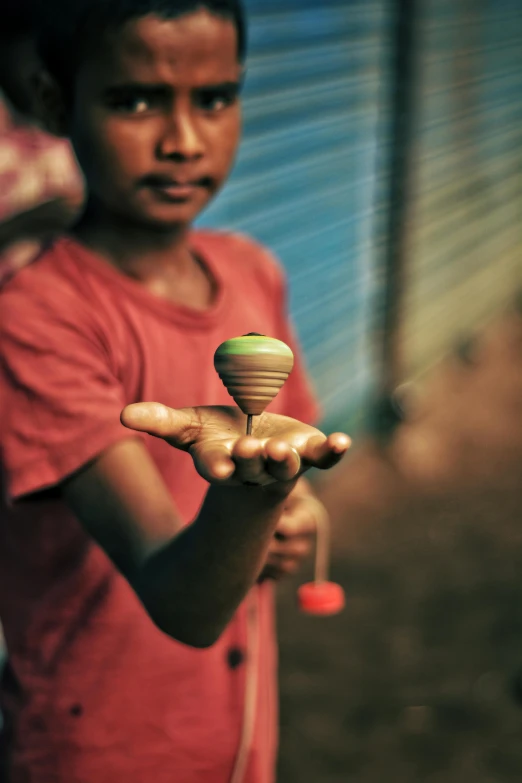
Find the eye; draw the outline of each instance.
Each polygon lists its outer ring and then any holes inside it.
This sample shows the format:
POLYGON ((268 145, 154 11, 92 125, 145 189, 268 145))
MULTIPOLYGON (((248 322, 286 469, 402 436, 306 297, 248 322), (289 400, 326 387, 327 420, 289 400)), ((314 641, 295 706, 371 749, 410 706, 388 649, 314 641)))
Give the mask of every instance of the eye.
POLYGON ((141 114, 146 112, 150 110, 151 106, 150 99, 140 98, 135 98, 128 102, 128 112, 135 114, 141 114))
POLYGON ((144 93, 140 91, 124 91, 120 92, 115 92, 108 97, 107 103, 110 109, 115 112, 137 116, 149 113, 155 109, 161 101, 161 97, 158 95, 144 93))
POLYGON ((142 97, 134 97, 128 96, 115 99, 111 103, 111 108, 118 112, 133 114, 143 114, 150 110, 151 107, 149 99, 142 97))
POLYGON ((235 89, 206 89, 198 91, 195 97, 195 102, 198 108, 206 112, 217 113, 222 111, 235 103, 238 97, 238 91, 235 89))

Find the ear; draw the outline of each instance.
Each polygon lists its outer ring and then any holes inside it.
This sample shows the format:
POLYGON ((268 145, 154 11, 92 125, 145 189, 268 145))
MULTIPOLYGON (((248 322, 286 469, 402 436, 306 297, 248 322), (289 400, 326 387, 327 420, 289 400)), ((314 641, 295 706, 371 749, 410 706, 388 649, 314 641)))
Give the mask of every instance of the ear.
POLYGON ((35 113, 45 129, 54 135, 61 136, 67 136, 67 118, 66 105, 62 90, 52 76, 43 69, 33 76, 33 84, 35 100, 35 113))

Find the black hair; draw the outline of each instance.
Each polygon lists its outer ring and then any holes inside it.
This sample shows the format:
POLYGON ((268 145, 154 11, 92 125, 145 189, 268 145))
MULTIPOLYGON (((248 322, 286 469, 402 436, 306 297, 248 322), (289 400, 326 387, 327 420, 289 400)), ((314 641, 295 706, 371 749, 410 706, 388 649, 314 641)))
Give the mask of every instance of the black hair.
POLYGON ((245 14, 241 0, 39 0, 42 4, 39 22, 39 51, 46 68, 64 91, 67 98, 72 98, 74 79, 81 64, 89 54, 95 50, 104 34, 116 31, 129 21, 149 15, 155 15, 166 20, 175 18, 202 10, 206 10, 215 15, 233 21, 237 30, 238 60, 242 63, 246 56, 247 43, 245 14))
POLYGON ((30 109, 29 92, 25 70, 20 68, 20 60, 27 64, 27 57, 31 59, 29 49, 33 50, 36 43, 38 15, 37 0, 0 0, 0 89, 14 107, 26 114, 30 109))
POLYGON ((18 39, 35 35, 36 31, 38 14, 38 6, 36 0, 0 0, 0 41, 2 45, 13 43, 18 39))

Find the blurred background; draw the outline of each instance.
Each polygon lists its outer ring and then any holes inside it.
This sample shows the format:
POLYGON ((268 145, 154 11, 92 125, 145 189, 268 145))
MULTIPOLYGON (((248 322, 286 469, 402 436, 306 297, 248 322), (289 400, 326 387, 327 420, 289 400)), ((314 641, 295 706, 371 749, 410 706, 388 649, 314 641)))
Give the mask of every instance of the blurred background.
POLYGON ((380 393, 384 362, 395 363, 396 382, 414 378, 431 366, 471 330, 488 321, 513 296, 520 279, 521 220, 522 56, 522 9, 516 0, 327 0, 320 3, 303 0, 246 0, 250 18, 250 51, 245 93, 245 137, 234 176, 225 191, 201 222, 245 231, 271 246, 287 268, 291 286, 291 310, 329 422, 354 424, 366 416, 371 398, 380 393))
POLYGON ((294 592, 303 576, 280 589, 281 693, 281 783, 381 783, 385 780, 489 783, 522 777, 522 496, 522 321, 515 305, 522 280, 522 6, 515 0, 249 0, 251 44, 245 95, 246 138, 231 184, 202 222, 247 232, 275 249, 291 280, 290 306, 324 410, 325 428, 344 428, 356 437, 352 456, 332 479, 319 485, 334 520, 333 575, 348 591, 344 615, 326 620, 298 616, 294 592))

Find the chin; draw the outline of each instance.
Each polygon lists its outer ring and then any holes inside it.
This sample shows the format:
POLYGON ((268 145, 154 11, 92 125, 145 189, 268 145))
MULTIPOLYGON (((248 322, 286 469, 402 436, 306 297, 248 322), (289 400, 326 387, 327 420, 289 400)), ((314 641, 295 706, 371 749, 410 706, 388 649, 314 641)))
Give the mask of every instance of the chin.
POLYGON ((181 227, 190 227, 208 204, 208 199, 202 203, 194 202, 188 202, 176 204, 156 204, 151 208, 147 208, 142 211, 141 222, 146 223, 160 230, 167 231, 181 227))
POLYGON ((161 233, 166 233, 190 227, 199 214, 200 210, 196 210, 193 206, 183 205, 176 205, 174 209, 170 205, 169 209, 160 209, 148 210, 136 209, 126 212, 125 217, 127 222, 143 227, 143 229, 161 233))

